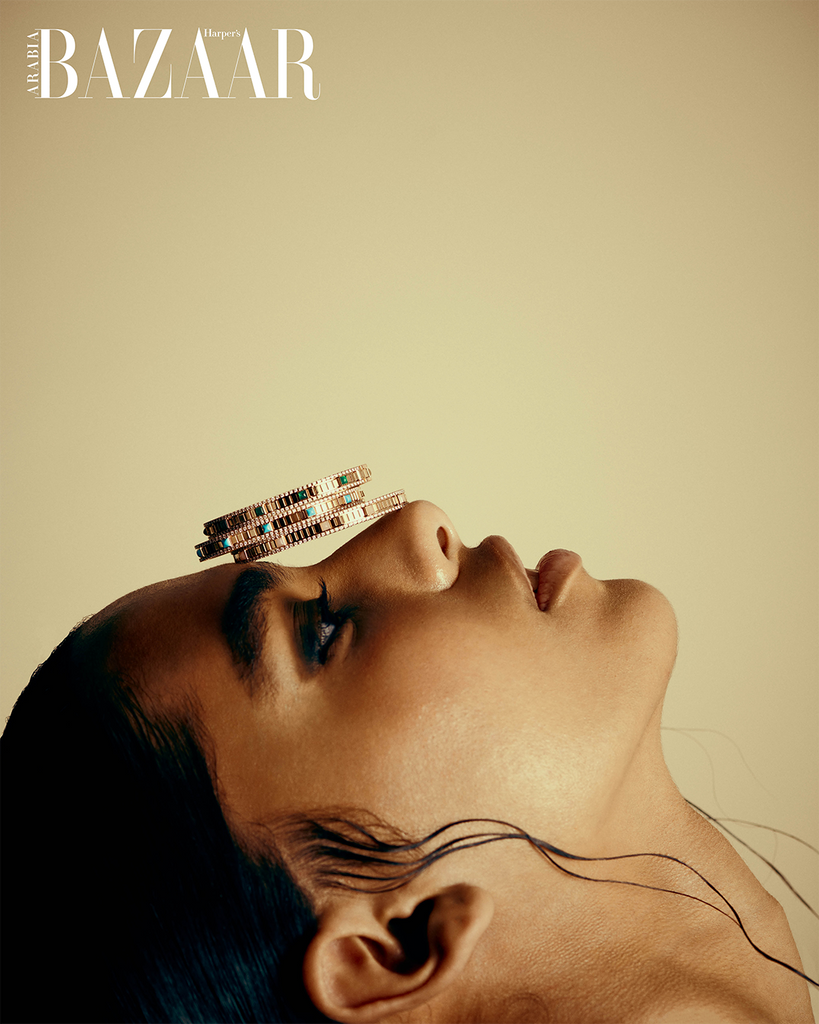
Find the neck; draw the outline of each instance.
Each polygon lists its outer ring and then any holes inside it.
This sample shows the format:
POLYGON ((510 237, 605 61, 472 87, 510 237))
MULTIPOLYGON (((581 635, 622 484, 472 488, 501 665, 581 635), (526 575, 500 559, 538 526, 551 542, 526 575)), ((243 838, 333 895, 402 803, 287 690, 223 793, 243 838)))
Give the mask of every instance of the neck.
POLYGON ((744 937, 723 897, 737 910, 751 938, 762 950, 801 970, 801 962, 783 912, 722 835, 684 801, 672 783, 660 787, 654 779, 651 804, 624 799, 591 840, 563 847, 569 852, 597 858, 652 852, 677 859, 638 856, 615 860, 576 861, 554 856, 556 866, 523 844, 499 844, 482 854, 487 871, 494 872, 495 918, 486 943, 476 955, 463 990, 440 1009, 440 1020, 486 1019, 488 982, 492 1020, 630 1021, 764 1021, 794 1024, 813 1021, 806 983, 786 969, 763 958, 744 937), (462 1014, 480 991, 481 1018, 462 1014), (597 880, 573 878, 560 868, 597 880))

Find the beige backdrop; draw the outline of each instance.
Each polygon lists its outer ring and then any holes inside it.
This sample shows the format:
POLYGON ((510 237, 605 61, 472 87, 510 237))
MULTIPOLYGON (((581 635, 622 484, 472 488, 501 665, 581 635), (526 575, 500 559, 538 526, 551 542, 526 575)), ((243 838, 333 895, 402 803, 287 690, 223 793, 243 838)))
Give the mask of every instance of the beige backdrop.
MULTIPOLYGON (((531 565, 551 546, 575 547, 593 575, 645 577, 669 595, 680 620, 681 654, 667 705, 667 753, 684 792, 713 812, 774 825, 819 844, 817 817, 817 4, 809 2, 162 2, 4 2, 2 6, 3 426, 3 705, 5 714, 31 671, 78 619, 134 587, 198 568, 192 551, 205 518, 364 460, 375 470, 371 494, 400 487, 445 507, 468 544, 502 531, 531 565), (184 80, 197 30, 248 31, 267 95, 277 94, 275 28, 311 32, 318 101, 305 99, 298 67, 290 70, 290 99, 255 99, 250 78, 236 79, 232 99, 203 99, 204 80, 184 80), (76 40, 77 93, 64 99, 36 99, 26 92, 26 35, 45 27, 69 30, 76 40), (157 32, 143 33, 133 58, 133 29, 174 30, 148 95, 161 96, 173 75, 171 99, 114 99, 95 48, 104 27, 124 97, 133 97, 157 32)), ((815 901, 819 900, 816 857, 789 839, 745 830, 815 901)), ((762 869, 791 914, 809 973, 819 972, 816 922, 762 869)), ((227 91, 240 40, 205 38, 219 95, 227 91)), ((295 551, 296 560, 328 554, 330 539, 295 551)), ((65 89, 66 72, 54 65, 52 91, 65 89)))

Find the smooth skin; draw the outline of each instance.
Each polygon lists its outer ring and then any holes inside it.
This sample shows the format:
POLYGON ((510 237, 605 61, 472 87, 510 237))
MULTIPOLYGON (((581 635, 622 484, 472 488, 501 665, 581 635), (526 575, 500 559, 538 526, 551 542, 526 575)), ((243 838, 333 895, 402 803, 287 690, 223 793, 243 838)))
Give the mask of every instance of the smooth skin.
MULTIPOLYGON (((575 558, 564 559, 550 600, 538 602, 536 572, 526 572, 511 546, 498 536, 467 549, 442 511, 425 501, 379 520, 317 565, 292 569, 260 598, 260 651, 252 671, 238 664, 221 631, 225 606, 238 575, 265 567, 221 566, 137 591, 104 610, 87 628, 113 616, 117 625, 111 665, 125 674, 146 706, 173 712, 193 697, 212 754, 220 798, 236 828, 273 827, 291 815, 369 812, 415 837, 462 818, 501 819, 574 854, 595 858, 652 851, 677 857, 699 870, 735 904, 757 945, 798 968, 799 959, 783 913, 728 844, 684 802, 667 772, 660 745, 660 710, 676 652, 676 622, 667 600, 654 588, 633 580, 595 581, 575 558), (318 625, 322 657, 316 658, 316 603, 324 581, 333 609, 351 608, 350 619, 318 625)), ((526 843, 500 842, 443 858, 403 888, 388 893, 346 894, 319 888, 308 875, 299 878, 318 908, 320 928, 305 957, 304 982, 317 1008, 338 1021, 424 1020, 687 1021, 813 1021, 805 982, 756 954, 726 917, 692 899, 628 886, 578 880, 559 871, 526 843)), ((563 865, 602 880, 615 878, 682 891, 726 909, 714 892, 683 866, 654 858, 563 865)))

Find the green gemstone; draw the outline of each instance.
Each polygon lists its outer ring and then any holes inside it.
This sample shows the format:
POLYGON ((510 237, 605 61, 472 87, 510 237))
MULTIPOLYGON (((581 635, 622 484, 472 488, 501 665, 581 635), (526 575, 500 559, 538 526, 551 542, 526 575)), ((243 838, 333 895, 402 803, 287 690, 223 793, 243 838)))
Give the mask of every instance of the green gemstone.
POLYGON ((342 484, 346 484, 348 483, 348 479, 346 475, 343 475, 339 477, 339 482, 342 484))

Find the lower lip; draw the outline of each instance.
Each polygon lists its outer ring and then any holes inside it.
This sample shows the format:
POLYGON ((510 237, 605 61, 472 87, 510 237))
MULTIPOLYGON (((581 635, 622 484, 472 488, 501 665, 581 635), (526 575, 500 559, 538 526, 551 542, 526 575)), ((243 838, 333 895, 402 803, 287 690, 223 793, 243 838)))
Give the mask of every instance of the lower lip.
POLYGON ((537 572, 538 579, 536 593, 539 610, 544 611, 555 608, 559 602, 571 578, 582 565, 582 560, 577 553, 564 549, 555 549, 543 556, 538 563, 537 572))

